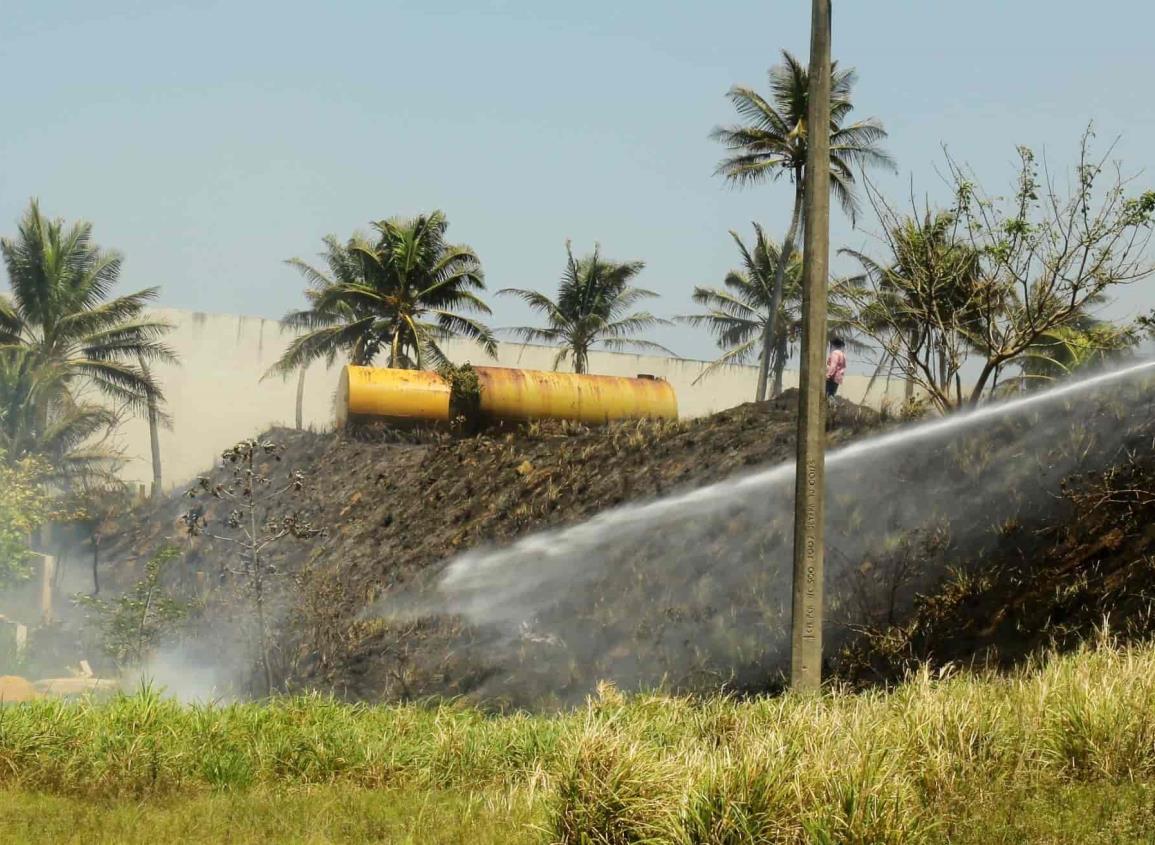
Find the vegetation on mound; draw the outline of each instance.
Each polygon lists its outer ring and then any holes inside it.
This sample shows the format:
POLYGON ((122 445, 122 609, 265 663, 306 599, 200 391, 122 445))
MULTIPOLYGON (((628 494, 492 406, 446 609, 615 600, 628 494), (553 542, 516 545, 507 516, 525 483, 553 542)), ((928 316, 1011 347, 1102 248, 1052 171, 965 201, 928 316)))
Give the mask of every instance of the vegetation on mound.
POLYGON ((994 537, 984 545, 962 542, 943 562, 943 578, 915 597, 908 611, 863 629, 835 660, 842 678, 858 683, 897 682, 915 666, 960 663, 1008 668, 1045 649, 1075 649, 1106 619, 1119 639, 1146 642, 1155 634, 1155 579, 1152 568, 1155 550, 1155 458, 1149 449, 1155 430, 1150 382, 1128 393, 1083 399, 1076 419, 1052 428, 1032 420, 1044 436, 1053 436, 1053 446, 1038 458, 1023 450, 1023 465, 1010 473, 995 452, 962 439, 953 445, 970 461, 988 489, 1012 491, 990 532, 994 537), (1034 507, 1027 507, 1024 493, 1034 487, 1046 494, 1034 507), (1108 460, 1083 461, 1097 454, 1107 454, 1108 460), (1002 481, 991 476, 1004 473, 1012 480, 1002 481), (1062 455, 1078 455, 1073 464, 1062 455))
POLYGON ((1155 648, 1122 648, 1105 642, 1008 677, 918 674, 890 694, 877 692, 737 701, 720 698, 702 702, 651 695, 627 697, 606 686, 584 709, 562 715, 489 717, 465 706, 359 706, 316 697, 234 705, 183 706, 148 690, 105 703, 42 701, 10 706, 0 712, 0 788, 81 798, 197 799, 222 791, 246 794, 313 786, 381 790, 394 794, 473 795, 495 807, 509 807, 511 824, 541 823, 540 841, 567 843, 942 842, 972 834, 976 808, 1005 808, 1005 801, 1082 790, 1105 796, 1127 789, 1127 818, 1151 818, 1148 785, 1155 781, 1155 648))

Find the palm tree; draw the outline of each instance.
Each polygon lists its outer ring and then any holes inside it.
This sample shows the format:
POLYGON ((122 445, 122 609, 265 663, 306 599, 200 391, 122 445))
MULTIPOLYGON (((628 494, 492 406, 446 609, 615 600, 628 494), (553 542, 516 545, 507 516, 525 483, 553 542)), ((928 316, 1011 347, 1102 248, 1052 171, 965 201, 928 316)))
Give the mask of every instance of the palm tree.
MULTIPOLYGON (((339 284, 364 284, 360 261, 354 258, 349 246, 343 244, 332 234, 322 238, 326 249, 320 254, 325 264, 325 270, 320 269, 298 257, 288 259, 285 263, 295 268, 306 281, 305 297, 311 306, 304 310, 289 313, 281 322, 282 330, 305 331, 314 335, 309 347, 299 348, 293 361, 285 362, 292 349, 285 353, 264 377, 276 374, 287 376, 294 366, 298 369, 295 411, 296 430, 303 429, 303 409, 305 378, 309 364, 318 357, 324 357, 330 367, 340 351, 346 351, 351 363, 360 366, 372 363, 365 355, 365 336, 344 347, 338 337, 352 320, 351 312, 340 304, 333 304, 328 312, 318 311, 316 307, 322 292, 339 284)), ((365 236, 357 232, 349 242, 365 243, 365 236)))
POLYGON ((288 259, 285 263, 297 270, 308 284, 304 292, 309 308, 289 313, 282 321, 283 329, 307 332, 292 345, 297 348, 294 360, 287 365, 284 357, 272 370, 276 372, 287 372, 300 361, 301 370, 316 358, 324 357, 330 366, 340 352, 347 354, 352 364, 362 366, 371 364, 373 355, 369 354, 370 341, 376 336, 372 332, 351 330, 350 325, 358 322, 358 315, 346 302, 330 297, 325 308, 319 308, 323 293, 338 288, 351 288, 370 285, 362 263, 353 246, 367 247, 369 242, 363 234, 357 233, 344 244, 335 235, 328 235, 322 240, 326 248, 320 255, 324 261, 324 270, 297 257, 288 259))
POLYGON ((396 218, 375 223, 376 241, 356 235, 343 245, 333 236, 326 237, 325 271, 298 259, 288 261, 308 280, 308 308, 288 314, 281 322, 285 328, 306 331, 294 340, 270 372, 285 374, 319 359, 334 360, 338 354, 346 354, 354 365, 368 365, 385 348, 389 367, 424 368, 428 362, 438 366, 449 362, 438 342, 452 338, 467 338, 477 342, 491 355, 496 355, 496 344, 488 327, 460 312, 490 313, 490 309, 477 295, 486 288, 479 259, 468 246, 449 244, 444 237, 449 224, 441 211, 408 219, 396 218))
POLYGON ((118 253, 100 249, 92 240, 92 225, 82 221, 67 227, 63 220, 46 218, 33 200, 20 222, 17 237, 0 241, 12 297, 0 296, 0 405, 3 409, 5 434, 15 446, 9 457, 45 451, 59 460, 66 445, 70 450, 96 431, 98 419, 110 423, 112 410, 80 398, 93 391, 126 410, 146 412, 151 404, 163 401, 162 391, 145 366, 157 362, 176 362, 175 354, 160 340, 170 328, 169 324, 146 317, 145 306, 156 298, 157 287, 110 299, 109 295, 118 281, 122 260, 118 253))
MULTIPOLYGON (((800 226, 804 193, 808 130, 806 124, 809 96, 809 74, 807 68, 788 52, 783 50, 783 63, 769 70, 770 100, 746 86, 735 86, 727 93, 742 122, 736 125, 715 128, 711 136, 732 151, 715 170, 730 183, 742 186, 788 178, 796 189, 791 219, 781 250, 786 260, 780 263, 774 284, 771 314, 777 314, 782 297, 785 271, 794 253, 794 245, 800 226)), ((857 214, 854 167, 872 165, 894 168, 892 159, 877 146, 888 135, 876 118, 846 124, 852 108, 851 92, 858 77, 853 69, 841 70, 832 62, 830 121, 830 189, 853 222, 857 214)), ((772 319, 763 332, 762 361, 769 361, 776 342, 777 327, 772 319)), ((757 400, 766 398, 767 366, 760 369, 757 400)))
POLYGON ((95 452, 79 451, 86 441, 116 423, 116 415, 109 409, 99 404, 76 401, 71 392, 61 386, 56 379, 56 372, 50 368, 36 366, 26 350, 6 349, 0 352, 0 450, 8 459, 15 460, 30 456, 49 458, 56 467, 65 462, 75 468, 95 457, 95 452), (39 420, 40 411, 48 405, 48 423, 45 427, 39 420))
POLYGON ((576 260, 567 240, 567 265, 560 282, 556 301, 535 290, 510 288, 499 291, 499 295, 517 295, 534 310, 544 314, 547 324, 545 328, 517 327, 507 330, 527 341, 541 341, 561 345, 554 362, 555 370, 569 358, 576 373, 587 372, 589 351, 598 345, 613 350, 632 348, 670 352, 666 348, 656 343, 639 338, 636 334, 656 325, 666 325, 670 322, 644 311, 630 313, 630 309, 641 300, 658 296, 655 292, 631 286, 631 281, 645 268, 642 261, 615 262, 602 259, 598 245, 592 253, 576 260))
MULTIPOLYGON (((728 273, 721 288, 697 286, 692 296, 693 300, 707 309, 705 313, 681 316, 678 321, 697 327, 706 326, 724 353, 699 375, 698 381, 722 366, 746 364, 757 355, 761 367, 768 367, 773 383, 772 396, 781 392, 783 372, 791 354, 800 322, 802 261, 799 254, 792 255, 786 271, 776 324, 786 329, 776 334, 769 365, 762 354, 762 341, 770 322, 774 288, 781 254, 759 224, 754 223, 755 239, 753 248, 748 248, 737 232, 730 232, 739 250, 743 266, 728 273)), ((851 342, 849 312, 842 302, 842 294, 848 282, 840 281, 830 285, 829 322, 831 330, 851 342)))

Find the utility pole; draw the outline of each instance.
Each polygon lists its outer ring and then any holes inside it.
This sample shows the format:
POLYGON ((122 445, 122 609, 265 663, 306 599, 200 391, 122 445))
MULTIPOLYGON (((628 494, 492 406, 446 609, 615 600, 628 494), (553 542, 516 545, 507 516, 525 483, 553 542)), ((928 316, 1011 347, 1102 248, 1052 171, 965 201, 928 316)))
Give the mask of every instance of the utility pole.
POLYGON ((831 0, 812 0, 812 19, 807 128, 807 158, 805 175, 801 369, 797 440, 793 574, 791 685, 797 691, 817 691, 821 685, 824 566, 824 509, 825 371, 827 292, 829 261, 829 144, 831 64, 831 0))

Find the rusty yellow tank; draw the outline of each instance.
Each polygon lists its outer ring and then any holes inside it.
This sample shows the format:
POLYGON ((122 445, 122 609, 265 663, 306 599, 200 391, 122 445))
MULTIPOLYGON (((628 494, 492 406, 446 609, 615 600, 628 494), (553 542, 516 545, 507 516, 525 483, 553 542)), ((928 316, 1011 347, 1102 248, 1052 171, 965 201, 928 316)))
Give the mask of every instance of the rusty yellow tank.
POLYGON ((348 365, 342 371, 337 400, 337 416, 339 424, 344 425, 348 419, 375 418, 401 423, 408 422, 445 422, 449 421, 450 386, 440 375, 428 371, 364 367, 348 365))
MULTIPOLYGON (((595 425, 614 421, 649 418, 677 419, 676 392, 665 380, 642 376, 633 378, 475 366, 479 391, 472 413, 480 424, 516 423, 534 420, 570 420, 595 425)), ((338 423, 344 425, 349 419, 379 419, 402 424, 448 424, 462 409, 454 400, 449 382, 436 372, 349 366, 343 370, 337 400, 338 423)))

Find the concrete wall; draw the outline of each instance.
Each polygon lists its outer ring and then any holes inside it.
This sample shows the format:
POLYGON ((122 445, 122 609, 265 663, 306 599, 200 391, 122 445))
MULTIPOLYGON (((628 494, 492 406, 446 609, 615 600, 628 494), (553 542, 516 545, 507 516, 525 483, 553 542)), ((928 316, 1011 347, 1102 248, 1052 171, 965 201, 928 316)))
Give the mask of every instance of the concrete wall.
MULTIPOLYGON (((181 485, 215 462, 223 449, 274 424, 294 425, 297 378, 262 378, 290 340, 276 321, 244 316, 207 314, 165 309, 156 314, 175 326, 167 340, 181 358, 181 365, 159 367, 155 374, 165 389, 172 428, 161 432, 160 443, 165 488, 181 485)), ((589 372, 625 376, 648 373, 668 380, 677 392, 680 413, 684 418, 705 415, 752 400, 757 376, 752 366, 722 369, 696 382, 709 362, 596 351, 590 355, 589 372)), ((551 369, 555 351, 545 347, 502 343, 496 363, 472 344, 452 342, 445 347, 455 361, 546 370, 551 369)), ((317 429, 331 428, 337 369, 315 364, 306 374, 303 408, 303 425, 317 429)), ((132 483, 151 484, 151 463, 148 427, 144 419, 131 419, 122 426, 116 441, 126 460, 123 476, 132 483)), ((841 394, 854 401, 861 401, 868 381, 864 376, 848 375, 841 394)), ((785 387, 797 385, 797 372, 785 374, 785 387)), ((894 383, 891 394, 901 399, 901 385, 894 383)), ((877 385, 871 398, 878 403, 882 385, 877 385)))

